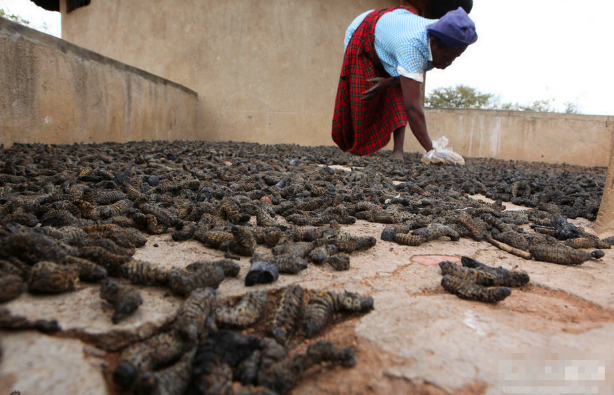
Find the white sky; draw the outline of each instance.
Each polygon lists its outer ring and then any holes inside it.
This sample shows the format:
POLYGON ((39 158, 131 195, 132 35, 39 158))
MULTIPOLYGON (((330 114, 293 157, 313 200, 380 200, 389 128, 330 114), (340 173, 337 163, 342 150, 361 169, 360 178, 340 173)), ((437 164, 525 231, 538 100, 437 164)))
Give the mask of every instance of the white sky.
POLYGON ((427 92, 438 87, 444 87, 462 84, 474 87, 483 92, 499 95, 502 102, 516 102, 527 104, 536 100, 553 98, 558 110, 567 101, 578 103, 582 114, 614 115, 614 50, 612 44, 614 37, 614 0, 474 0, 474 6, 470 16, 476 24, 479 39, 446 70, 434 70, 427 74, 426 84, 427 92))
POLYGON ((0 0, 0 8, 4 9, 4 10, 7 15, 15 15, 21 17, 29 22, 28 27, 32 28, 57 37, 61 37, 61 14, 58 12, 50 12, 38 7, 29 0, 0 0))
MULTIPOLYGON (((582 114, 614 115, 614 50, 612 44, 614 37, 614 0, 474 0, 474 7, 470 15, 476 24, 479 40, 446 70, 435 70, 428 73, 426 87, 428 92, 436 88, 462 84, 474 87, 483 92, 498 95, 501 101, 528 104, 540 99, 553 99, 557 109, 562 110, 565 102, 576 102, 582 114)), ((48 12, 37 7, 29 0, 0 0, 0 6, 9 14, 15 14, 30 21, 30 27, 61 37, 60 13, 48 12)))

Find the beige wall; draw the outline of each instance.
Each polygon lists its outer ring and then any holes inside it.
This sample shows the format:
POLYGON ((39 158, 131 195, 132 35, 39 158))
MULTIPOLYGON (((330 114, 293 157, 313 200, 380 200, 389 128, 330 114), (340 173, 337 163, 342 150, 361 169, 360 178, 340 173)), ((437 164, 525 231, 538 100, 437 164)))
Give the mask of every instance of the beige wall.
POLYGON ((609 167, 607 172, 601 204, 596 223, 596 230, 605 233, 614 237, 614 142, 613 142, 610 149, 609 167))
POLYGON ((275 143, 295 143, 307 145, 329 144, 334 102, 343 54, 343 39, 346 28, 357 15, 372 8, 399 5, 399 0, 319 0, 299 1, 277 0, 244 1, 236 0, 116 0, 112 1, 92 0, 90 5, 62 15, 62 35, 65 40, 187 86, 199 93, 199 117, 198 138, 205 140, 232 140, 275 143))
MULTIPOLYGON (((614 136, 614 117, 509 111, 438 109, 426 109, 425 113, 430 136, 434 140, 442 136, 447 137, 453 150, 464 156, 549 162, 591 166, 608 166, 610 155, 610 149, 614 136)), ((407 127, 404 149, 408 151, 424 152, 407 127)), ((391 144, 386 148, 391 149, 391 144)))
POLYGON ((179 85, 47 35, 0 18, 0 86, 2 90, 0 97, 0 143, 9 146, 15 142, 28 143, 33 142, 50 143, 97 142, 163 139, 168 140, 195 138, 197 114, 197 96, 195 92, 179 85))

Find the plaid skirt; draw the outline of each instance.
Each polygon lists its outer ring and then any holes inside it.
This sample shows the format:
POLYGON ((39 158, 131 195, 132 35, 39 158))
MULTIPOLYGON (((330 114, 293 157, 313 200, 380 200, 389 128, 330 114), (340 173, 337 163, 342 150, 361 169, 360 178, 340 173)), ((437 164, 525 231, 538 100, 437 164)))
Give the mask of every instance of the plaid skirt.
POLYGON ((381 64, 374 46, 374 33, 376 23, 383 14, 402 7, 396 7, 376 10, 367 15, 355 32, 348 44, 344 57, 336 99, 332 129, 332 139, 341 149, 359 155, 370 155, 382 148, 389 142, 393 131, 408 124, 400 85, 389 88, 386 92, 371 100, 361 100, 361 93, 369 89, 371 84, 368 80, 377 77, 390 77, 381 64))

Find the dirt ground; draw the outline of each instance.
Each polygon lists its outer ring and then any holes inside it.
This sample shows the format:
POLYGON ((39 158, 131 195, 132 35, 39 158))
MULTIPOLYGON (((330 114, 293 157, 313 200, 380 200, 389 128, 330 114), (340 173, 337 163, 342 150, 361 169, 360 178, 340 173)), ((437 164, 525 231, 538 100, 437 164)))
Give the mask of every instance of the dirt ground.
MULTIPOLYGON (((607 377, 584 386, 588 392, 594 387, 602 393, 613 385, 612 379, 614 334, 610 335, 614 326, 614 257, 608 249, 603 259, 589 261, 580 266, 563 266, 516 257, 487 243, 462 239, 456 243, 442 239, 414 248, 380 240, 379 236, 385 225, 363 221, 343 228, 354 235, 373 235, 379 240, 371 250, 352 254, 351 271, 335 272, 325 267, 313 266, 295 276, 283 275, 275 284, 257 287, 270 290, 297 283, 308 289, 330 289, 354 291, 373 296, 376 310, 361 317, 352 317, 332 326, 314 340, 331 340, 340 345, 356 347, 358 363, 354 368, 329 367, 317 368, 293 390, 292 394, 383 394, 396 393, 419 394, 486 394, 509 393, 546 393, 553 382, 560 388, 578 383, 555 377, 551 381, 519 377, 516 390, 504 390, 500 378, 501 360, 518 358, 518 352, 526 356, 526 361, 546 370, 552 354, 563 364, 597 357, 607 368, 607 377), (506 300, 495 305, 461 299, 446 293, 440 285, 441 275, 438 263, 443 260, 460 262, 460 256, 468 256, 490 265, 525 271, 531 276, 530 285, 514 291, 506 300), (426 377, 414 368, 424 362, 430 374, 426 377)), ((139 259, 173 261, 179 265, 199 259, 216 259, 223 255, 217 251, 203 252, 200 243, 189 241, 178 245, 167 235, 153 237, 138 253, 139 259)), ((221 298, 241 295, 245 289, 241 277, 223 282, 217 295, 221 298)), ((592 233, 590 221, 579 219, 570 221, 592 233)), ((241 258, 241 267, 248 271, 249 261, 241 258)), ((526 208, 507 204, 506 208, 518 210, 526 208)), ((489 200, 482 196, 474 196, 479 199, 489 200)))
MULTIPOLYGON (((357 364, 351 368, 322 365, 309 371, 293 390, 291 394, 452 394, 557 393, 614 394, 614 255, 610 250, 605 250, 605 257, 576 266, 564 266, 520 258, 498 249, 489 243, 463 238, 455 243, 446 238, 411 247, 381 240, 379 236, 386 225, 358 220, 356 224, 341 227, 350 234, 376 236, 377 244, 369 250, 351 253, 351 270, 337 273, 328 267, 313 265, 296 275, 281 275, 277 282, 251 288, 268 290, 271 295, 287 285, 298 284, 308 290, 345 290, 373 296, 376 308, 370 313, 340 317, 313 339, 295 338, 296 353, 316 340, 331 340, 339 346, 353 346, 356 352, 357 364), (461 299, 445 292, 441 285, 440 260, 459 262, 462 256, 467 256, 489 265, 528 272, 531 280, 527 286, 513 289, 511 296, 495 305, 461 299)), ((0 394, 20 390, 22 395, 55 394, 119 394, 109 378, 121 347, 168 327, 181 300, 165 291, 149 287, 137 287, 144 293, 145 303, 132 317, 115 326, 109 323, 110 309, 98 298, 98 286, 83 283, 71 296, 23 296, 4 305, 9 310, 32 319, 57 319, 64 330, 53 337, 32 331, 0 331, 4 352, 0 366, 0 394)), ((224 252, 207 248, 195 240, 174 242, 169 233, 149 237, 146 245, 138 249, 135 258, 181 267, 198 260, 213 260, 224 257, 224 252)), ((238 277, 224 280, 218 290, 218 299, 224 301, 246 293, 244 280, 250 264, 248 258, 240 258, 241 272, 238 277)), ((569 221, 593 233, 590 220, 579 219, 569 221)), ((526 209, 506 203, 509 210, 526 209)), ((473 198, 487 200, 482 195, 473 198)), ((598 234, 603 238, 613 234, 598 234)))

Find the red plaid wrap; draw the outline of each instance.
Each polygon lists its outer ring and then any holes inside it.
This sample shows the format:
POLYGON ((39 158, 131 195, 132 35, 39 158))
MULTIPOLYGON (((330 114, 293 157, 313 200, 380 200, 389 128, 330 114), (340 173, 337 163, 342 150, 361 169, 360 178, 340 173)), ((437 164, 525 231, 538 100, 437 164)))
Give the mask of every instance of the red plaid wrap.
POLYGON ((381 64, 374 46, 374 31, 377 22, 382 15, 393 10, 400 8, 410 9, 403 7, 396 7, 375 10, 368 14, 353 34, 345 52, 336 99, 332 130, 332 139, 341 149, 359 155, 370 155, 382 148, 389 142, 393 131, 407 124, 407 116, 405 111, 401 87, 397 85, 388 89, 385 94, 370 100, 361 100, 361 93, 370 88, 368 80, 377 77, 390 77, 381 64))

